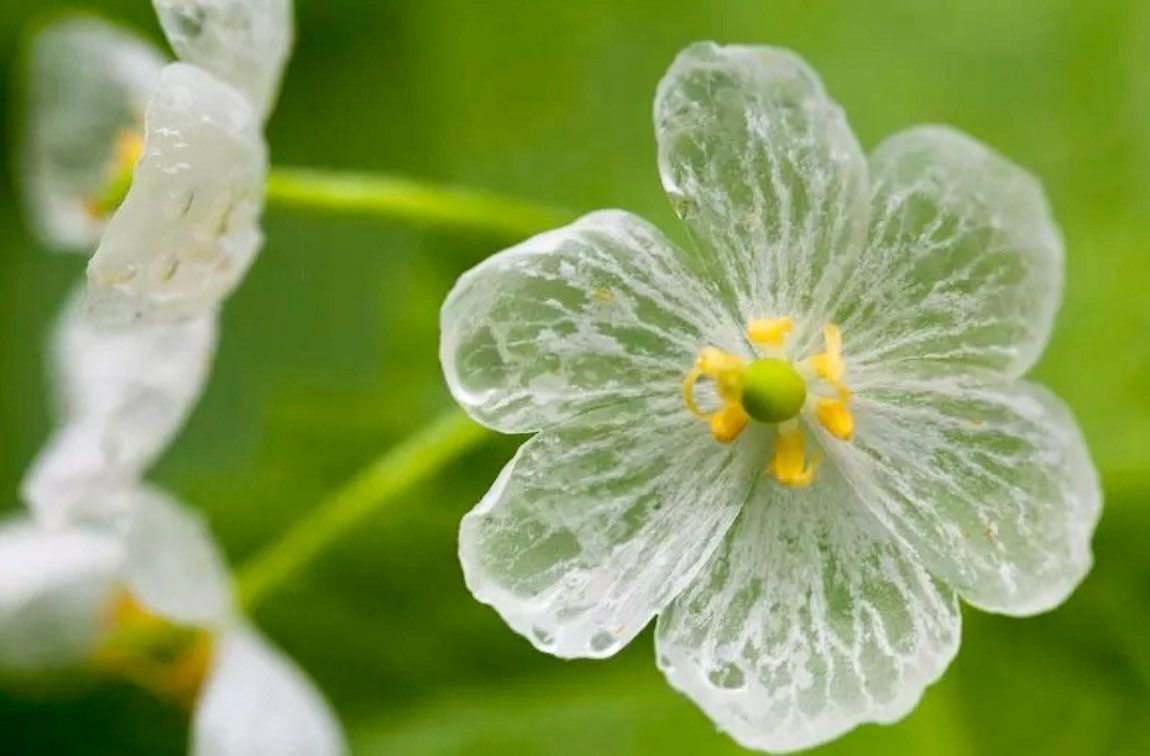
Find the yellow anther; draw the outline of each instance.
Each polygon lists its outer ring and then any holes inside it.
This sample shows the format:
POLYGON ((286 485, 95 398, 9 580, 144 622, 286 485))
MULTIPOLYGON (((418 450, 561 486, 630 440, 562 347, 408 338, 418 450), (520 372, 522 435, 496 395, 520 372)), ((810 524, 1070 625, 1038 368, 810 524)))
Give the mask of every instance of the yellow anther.
POLYGON ((713 347, 706 347, 700 353, 695 365, 685 377, 682 388, 684 401, 687 408, 695 417, 708 423, 715 439, 723 443, 728 443, 736 438, 746 426, 748 417, 741 404, 743 387, 743 377, 747 360, 713 347), (699 407, 694 396, 695 387, 701 377, 711 378, 723 405, 716 411, 708 414, 699 407))
POLYGON ((797 423, 790 423, 780 427, 776 442, 774 457, 768 471, 775 476, 781 484, 793 487, 804 487, 810 485, 814 478, 815 470, 819 461, 817 455, 808 461, 806 456, 804 440, 801 429, 797 423))
POLYGON ((811 365, 819 376, 836 387, 840 387, 845 370, 842 355, 842 337, 840 329, 831 323, 824 327, 825 352, 810 359, 811 365))
POLYGON ((144 134, 137 130, 125 129, 117 136, 114 148, 115 159, 118 165, 129 164, 134 165, 143 154, 145 143, 144 134))
POLYGON ((108 610, 104 640, 94 653, 93 663, 101 671, 132 683, 154 694, 189 706, 193 704, 210 669, 214 648, 213 637, 207 630, 176 624, 151 612, 126 591, 120 591, 114 597, 108 610))
POLYGON ((848 441, 853 437, 854 424, 853 417, 846 404, 846 398, 829 399, 823 398, 816 403, 816 415, 819 422, 830 434, 843 441, 848 441))
POLYGON ((717 378, 724 373, 740 370, 745 363, 745 359, 728 353, 715 347, 706 347, 700 353, 696 363, 697 367, 706 375, 713 378, 717 378))
MULTIPOLYGON (((823 330, 825 350, 801 363, 794 363, 780 351, 749 360, 714 347, 704 348, 684 378, 682 388, 684 404, 693 416, 706 423, 715 439, 723 444, 733 442, 752 420, 778 429, 777 441, 768 472, 785 485, 799 487, 813 482, 818 461, 817 455, 807 456, 799 420, 803 417, 810 423, 818 422, 835 438, 848 442, 854 434, 854 419, 848 407, 851 394, 844 384, 845 367, 842 354, 842 333, 835 324, 827 324, 823 330), (704 377, 712 381, 718 400, 717 407, 700 408, 695 396, 696 385, 704 377)), ((795 326, 789 316, 748 320, 747 338, 757 346, 781 350, 795 326)))
POLYGON ((784 344, 788 335, 793 331, 794 325, 792 318, 788 317, 776 317, 778 318, 754 319, 749 320, 747 326, 747 336, 750 341, 761 346, 775 348, 781 348, 784 344))
POLYGON ((715 439, 721 443, 729 443, 735 440, 747 425, 749 417, 743 408, 738 404, 727 404, 712 415, 709 421, 711 432, 715 439))
POLYGON ((125 199, 133 182, 135 166, 143 154, 145 145, 143 132, 125 128, 117 137, 105 172, 103 185, 96 194, 85 199, 85 207, 90 216, 95 219, 103 219, 113 213, 125 199))

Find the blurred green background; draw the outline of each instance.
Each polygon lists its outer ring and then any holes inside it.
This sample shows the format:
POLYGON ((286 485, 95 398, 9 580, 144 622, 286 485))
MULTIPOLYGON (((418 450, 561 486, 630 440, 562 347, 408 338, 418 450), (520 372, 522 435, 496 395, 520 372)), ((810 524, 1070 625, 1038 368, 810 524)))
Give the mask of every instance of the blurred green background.
MULTIPOLYGON (((297 0, 299 43, 270 133, 276 163, 380 170, 498 190, 577 210, 622 206, 674 228, 656 173, 650 111, 656 83, 678 49, 695 40, 766 42, 795 48, 819 70, 866 146, 917 122, 949 122, 996 147, 1043 178, 1068 241, 1068 292, 1052 347, 1036 372, 1077 410, 1105 480, 1107 500, 1092 576, 1064 607, 1039 619, 1013 620, 967 611, 963 649, 947 675, 908 719, 894 727, 865 726, 825 749, 828 754, 1150 754, 1150 64, 1150 3, 1145 0, 974 0, 919 4, 896 0, 483 0, 297 0)), ((539 654, 466 594, 455 556, 456 527, 515 447, 511 440, 488 445, 368 524, 266 605, 257 621, 316 679, 340 711, 358 754, 726 754, 740 751, 660 679, 648 635, 608 662, 563 663, 539 654)), ((205 511, 234 564, 240 563, 355 470, 449 403, 436 361, 438 304, 458 273, 513 240, 272 210, 264 256, 227 308, 222 348, 209 391, 187 430, 153 476, 205 511)), ((21 218, 8 165, 0 171, 0 499, 15 508, 20 475, 49 431, 42 337, 83 267, 82 260, 38 249, 21 218)), ((186 749, 182 716, 130 689, 106 688, 58 700, 0 694, 0 754, 179 754, 186 749)), ((0 5, 0 128, 11 145, 18 39, 35 15, 66 6, 53 0, 4 0, 0 5)), ((133 23, 160 39, 147 0, 93 0, 99 10, 133 23)))

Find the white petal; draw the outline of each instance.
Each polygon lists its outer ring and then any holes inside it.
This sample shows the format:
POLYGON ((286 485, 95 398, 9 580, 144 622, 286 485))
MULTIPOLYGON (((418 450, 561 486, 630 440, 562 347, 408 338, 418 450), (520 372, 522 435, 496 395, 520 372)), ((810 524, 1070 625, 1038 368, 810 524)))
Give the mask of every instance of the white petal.
POLYGON ((46 26, 33 40, 29 68, 27 121, 25 126, 23 164, 28 208, 35 228, 47 245, 90 253, 104 229, 104 220, 88 211, 88 201, 101 195, 115 151, 116 139, 124 132, 142 129, 144 110, 158 81, 164 62, 158 50, 132 33, 94 17, 78 16, 46 26))
POLYGON ((270 111, 277 95, 283 70, 293 42, 292 0, 153 0, 161 23, 173 47, 181 59, 206 69, 243 92, 264 118, 270 111))
POLYGON ((28 673, 65 668, 82 662, 94 649, 101 631, 103 609, 110 604, 114 593, 116 577, 122 561, 122 551, 114 539, 80 529, 57 532, 42 530, 29 521, 10 521, 0 526, 0 667, 9 672, 28 673))
POLYGON ((568 226, 533 238, 487 260, 461 277, 442 308, 440 357, 447 381, 456 400, 478 421, 505 432, 526 432, 546 427, 594 407, 632 397, 674 393, 701 348, 709 343, 733 350, 744 344, 738 323, 716 308, 716 299, 685 266, 680 253, 657 229, 636 216, 614 210, 591 214, 568 226))
POLYGON ((654 109, 663 184, 717 279, 725 283, 739 306, 739 318, 798 315, 800 330, 815 322, 812 333, 795 332, 800 342, 817 335, 827 303, 839 285, 842 266, 860 251, 868 214, 866 160, 839 106, 828 96, 815 72, 789 51, 766 47, 721 46, 701 42, 681 52, 660 84, 654 109))
POLYGON ((65 311, 56 330, 53 359, 60 416, 60 428, 33 468, 24 486, 25 498, 45 523, 55 527, 71 522, 114 519, 123 512, 113 511, 120 502, 113 493, 134 480, 161 454, 183 423, 202 392, 218 339, 215 313, 179 323, 151 325, 123 330, 106 330, 87 321, 81 314, 79 297, 65 311))
POLYGON ((527 441, 479 505, 462 520, 460 554, 468 587, 479 601, 492 605, 509 625, 542 650, 563 657, 606 657, 623 647, 691 580, 728 529, 761 472, 764 449, 753 433, 731 446, 716 444, 706 427, 673 403, 657 406, 637 401, 589 413, 527 441))
POLYGON ((859 505, 841 478, 825 465, 810 489, 784 489, 766 479, 705 572, 659 618, 656 639, 659 663, 672 685, 690 697, 723 729, 748 748, 782 752, 809 747, 832 739, 863 722, 894 722, 915 707, 925 687, 940 676, 957 651, 960 638, 960 616, 954 592, 939 585, 906 549, 897 545, 859 505))
POLYGON ((147 113, 144 154, 137 165, 131 190, 110 222, 100 246, 89 267, 90 308, 98 320, 116 324, 195 317, 213 309, 240 283, 263 243, 259 225, 266 174, 266 153, 257 116, 242 94, 197 67, 176 63, 166 68, 147 113))
POLYGON ((1025 383, 998 388, 935 380, 924 384, 905 383, 860 388, 854 401, 856 437, 850 444, 827 442, 828 448, 858 493, 891 530, 910 544, 936 575, 954 585, 968 602, 986 610, 1019 615, 1044 611, 1061 603, 1089 571, 1092 562, 1090 541, 1100 513, 1101 495, 1098 477, 1075 421, 1065 406, 1045 389, 1025 383))
POLYGON ((237 629, 219 638, 214 665, 194 715, 192 752, 194 756, 252 756, 259 754, 282 756, 341 756, 347 752, 338 721, 320 694, 298 668, 254 632, 246 629, 237 629))
POLYGON ((219 626, 230 618, 232 610, 232 585, 228 569, 205 523, 190 510, 159 491, 142 488, 135 490, 131 523, 126 536, 126 579, 135 597, 155 613, 182 624, 212 627, 219 626))
POLYGON ((842 327, 851 370, 892 372, 929 376, 991 370, 1016 379, 1032 365, 1045 347, 1062 294, 1064 248, 1041 185, 1027 172, 968 137, 943 127, 919 127, 887 139, 870 159, 875 194, 869 246, 842 293, 842 304, 835 318, 842 327))

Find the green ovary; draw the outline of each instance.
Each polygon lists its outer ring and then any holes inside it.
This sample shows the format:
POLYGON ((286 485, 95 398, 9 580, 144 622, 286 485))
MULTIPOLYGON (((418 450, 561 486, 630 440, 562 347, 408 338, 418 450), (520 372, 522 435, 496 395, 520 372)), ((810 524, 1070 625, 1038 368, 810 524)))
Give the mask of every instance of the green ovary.
POLYGON ((743 375, 742 406, 750 417, 764 423, 782 423, 798 415, 804 404, 807 394, 806 382, 790 363, 780 359, 764 358, 752 362, 745 370, 743 375))

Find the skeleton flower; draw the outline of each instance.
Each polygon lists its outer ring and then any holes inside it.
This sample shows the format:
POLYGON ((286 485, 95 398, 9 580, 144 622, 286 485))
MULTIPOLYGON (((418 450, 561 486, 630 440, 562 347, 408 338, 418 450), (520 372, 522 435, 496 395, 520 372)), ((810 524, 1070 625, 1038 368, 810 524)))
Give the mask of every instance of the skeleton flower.
POLYGON ((232 604, 228 574, 204 526, 189 512, 157 491, 137 488, 119 494, 136 499, 127 533, 114 536, 97 528, 74 527, 48 532, 27 521, 12 521, 0 527, 0 671, 15 679, 81 670, 128 681, 192 710, 192 753, 201 756, 249 756, 262 753, 289 756, 336 756, 345 752, 340 727, 325 701, 306 677, 241 618, 232 604))
POLYGON ((956 654, 960 636, 959 598, 988 611, 1024 616, 1058 606, 1090 569, 1090 537, 1101 507, 1098 479, 1074 419, 1050 392, 1020 379, 1046 344, 1061 294, 1064 250, 1041 188, 1027 173, 968 137, 943 127, 918 127, 888 139, 868 158, 813 71, 786 50, 698 44, 682 52, 658 88, 655 115, 662 180, 695 245, 688 253, 640 218, 618 211, 598 212, 493 257, 463 276, 443 306, 441 358, 451 392, 475 419, 505 433, 534 433, 461 525, 460 554, 469 588, 537 647, 561 657, 606 657, 616 652, 657 616, 657 662, 671 682, 744 746, 777 751, 828 741, 864 721, 890 722, 905 715, 956 654))
POLYGON ((42 524, 55 528, 74 523, 113 525, 127 515, 132 498, 117 496, 117 491, 135 484, 175 437, 203 390, 217 342, 217 320, 213 312, 189 320, 144 324, 128 329, 103 329, 83 316, 82 296, 75 296, 58 321, 49 369, 55 381, 60 426, 24 481, 24 498, 42 524))
POLYGON ((260 225, 268 159, 262 128, 273 102, 292 39, 291 0, 154 0, 162 25, 182 61, 160 69, 160 55, 128 34, 93 19, 73 19, 45 29, 33 49, 30 120, 25 160, 31 208, 47 241, 85 247, 100 241, 89 267, 89 310, 92 317, 106 325, 193 317, 211 309, 238 285, 263 243, 260 225))

